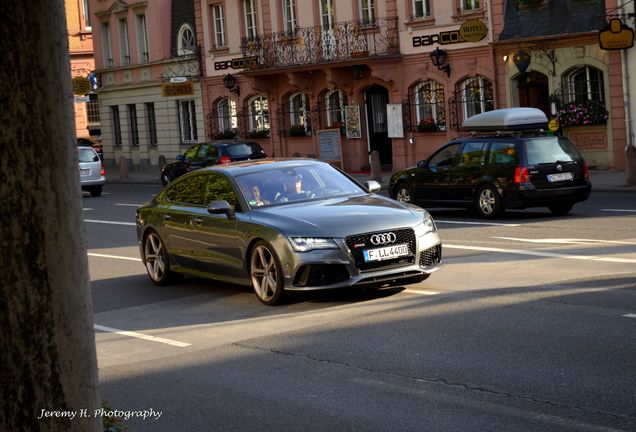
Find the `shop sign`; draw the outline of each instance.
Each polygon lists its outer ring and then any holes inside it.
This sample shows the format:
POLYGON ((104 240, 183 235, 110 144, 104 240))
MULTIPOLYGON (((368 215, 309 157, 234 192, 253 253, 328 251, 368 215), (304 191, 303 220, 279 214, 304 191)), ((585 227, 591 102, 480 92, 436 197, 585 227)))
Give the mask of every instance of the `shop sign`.
POLYGON ((183 83, 162 83, 162 94, 164 97, 185 96, 189 96, 194 95, 194 87, 192 81, 188 81, 183 83))
POLYGON ((459 30, 454 30, 452 31, 447 31, 436 34, 417 36, 412 37, 412 46, 415 47, 427 46, 437 44, 443 45, 467 42, 461 35, 459 30))
POLYGON ((554 118, 553 118, 549 120, 548 124, 548 128, 551 132, 555 132, 558 131, 559 128, 559 124, 558 119, 554 118))
POLYGON ((618 50, 631 48, 634 44, 634 31, 628 26, 622 23, 621 19, 614 18, 604 27, 599 32, 599 44, 601 49, 608 50, 618 50))
POLYGON ((488 28, 485 23, 480 20, 475 19, 464 22, 461 26, 459 31, 460 35, 465 41, 470 42, 478 42, 485 38, 488 33, 488 28))
POLYGON ((256 63, 256 57, 249 57, 245 58, 241 56, 240 58, 236 58, 228 60, 214 62, 214 70, 239 69, 245 69, 249 63, 251 65, 256 63))

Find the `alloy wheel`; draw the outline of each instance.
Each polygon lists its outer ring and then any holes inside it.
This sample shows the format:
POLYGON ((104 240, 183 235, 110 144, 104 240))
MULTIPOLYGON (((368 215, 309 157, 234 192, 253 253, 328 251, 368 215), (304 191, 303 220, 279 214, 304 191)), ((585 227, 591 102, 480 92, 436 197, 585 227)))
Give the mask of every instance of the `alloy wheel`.
POLYGON ((147 271, 151 279, 156 283, 161 283, 165 281, 166 277, 166 268, 167 260, 164 246, 161 240, 157 234, 153 232, 146 237, 144 248, 144 258, 147 271))
POLYGON ((282 293, 282 275, 277 264, 276 258, 270 248, 263 242, 256 245, 252 251, 250 262, 250 273, 253 287, 256 294, 263 303, 271 305, 277 303, 282 293))

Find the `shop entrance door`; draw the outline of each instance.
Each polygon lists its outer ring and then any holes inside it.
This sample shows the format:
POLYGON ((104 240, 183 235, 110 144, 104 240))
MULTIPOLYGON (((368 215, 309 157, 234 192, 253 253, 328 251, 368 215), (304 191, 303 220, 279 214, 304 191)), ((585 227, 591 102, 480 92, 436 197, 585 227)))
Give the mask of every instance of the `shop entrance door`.
POLYGON ((388 138, 387 115, 388 90, 383 87, 378 85, 374 85, 367 89, 365 93, 365 100, 368 134, 369 148, 369 152, 377 150, 380 156, 381 166, 389 168, 392 166, 392 140, 388 138))
POLYGON ((533 107, 542 110, 549 119, 551 116, 549 98, 549 94, 548 77, 540 72, 530 72, 522 74, 516 79, 517 83, 520 107, 533 107))

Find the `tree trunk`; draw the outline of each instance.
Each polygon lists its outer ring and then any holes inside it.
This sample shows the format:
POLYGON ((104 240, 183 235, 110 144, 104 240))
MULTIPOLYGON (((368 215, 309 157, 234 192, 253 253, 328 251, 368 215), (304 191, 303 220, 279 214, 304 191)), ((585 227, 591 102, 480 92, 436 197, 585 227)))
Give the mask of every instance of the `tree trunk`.
POLYGON ((101 430, 101 418, 93 416, 93 410, 99 406, 95 344, 92 320, 86 250, 82 217, 70 76, 70 64, 64 4, 63 0, 3 0, 0 4, 0 159, 0 344, 0 430, 5 431, 97 431, 101 430), (42 417, 43 412, 65 416, 61 417, 42 417), (86 409, 86 417, 80 418, 80 409, 86 409), (74 412, 76 416, 72 420, 67 416, 74 412))

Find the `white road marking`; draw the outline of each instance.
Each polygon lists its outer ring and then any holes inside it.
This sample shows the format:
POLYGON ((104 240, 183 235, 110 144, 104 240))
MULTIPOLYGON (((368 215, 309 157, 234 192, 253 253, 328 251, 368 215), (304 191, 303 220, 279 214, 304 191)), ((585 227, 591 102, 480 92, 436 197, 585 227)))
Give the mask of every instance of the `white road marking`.
POLYGON ((508 240, 531 243, 548 244, 613 244, 632 245, 636 245, 636 242, 613 241, 611 240, 587 239, 578 239, 556 238, 534 239, 521 238, 505 237, 494 236, 493 238, 499 239, 508 240))
POLYGON ((610 212, 636 212, 636 209, 601 209, 601 211, 610 212))
POLYGON ((84 222, 94 223, 107 224, 121 225, 130 226, 136 226, 136 223, 132 222, 124 222, 110 221, 96 220, 88 219, 84 219, 84 222))
POLYGON ((136 207, 140 207, 143 205, 141 204, 136 204, 120 203, 116 203, 113 205, 118 206, 125 206, 136 207))
POLYGON ((630 318, 636 318, 636 314, 627 314, 623 315, 623 317, 630 318))
POLYGON ((468 225, 477 225, 494 226, 517 227, 522 225, 520 224, 508 224, 504 223, 484 222, 479 222, 461 221, 457 221, 441 220, 434 218, 435 223, 451 224, 468 225))
POLYGON ((405 289, 404 292, 415 294, 426 295, 431 296, 439 294, 439 292, 422 290, 410 289, 405 289))
POLYGON ((84 208, 81 210, 86 211, 90 211, 94 209, 92 208, 84 208))
POLYGON ((170 339, 147 335, 140 333, 122 330, 103 326, 95 324, 93 329, 97 330, 121 335, 165 344, 174 346, 179 347, 186 347, 192 344, 172 340, 170 339))
POLYGON ((597 261, 619 263, 636 263, 636 259, 610 258, 594 256, 575 255, 537 251, 523 250, 509 249, 485 247, 470 246, 454 245, 444 244, 443 247, 449 249, 456 249, 489 252, 494 252, 512 254, 544 257, 553 258, 559 258, 577 260, 597 261))
POLYGON ((104 258, 107 258, 125 260, 136 261, 140 262, 143 261, 139 258, 129 257, 110 255, 104 254, 90 253, 90 252, 86 254, 89 256, 104 258))

